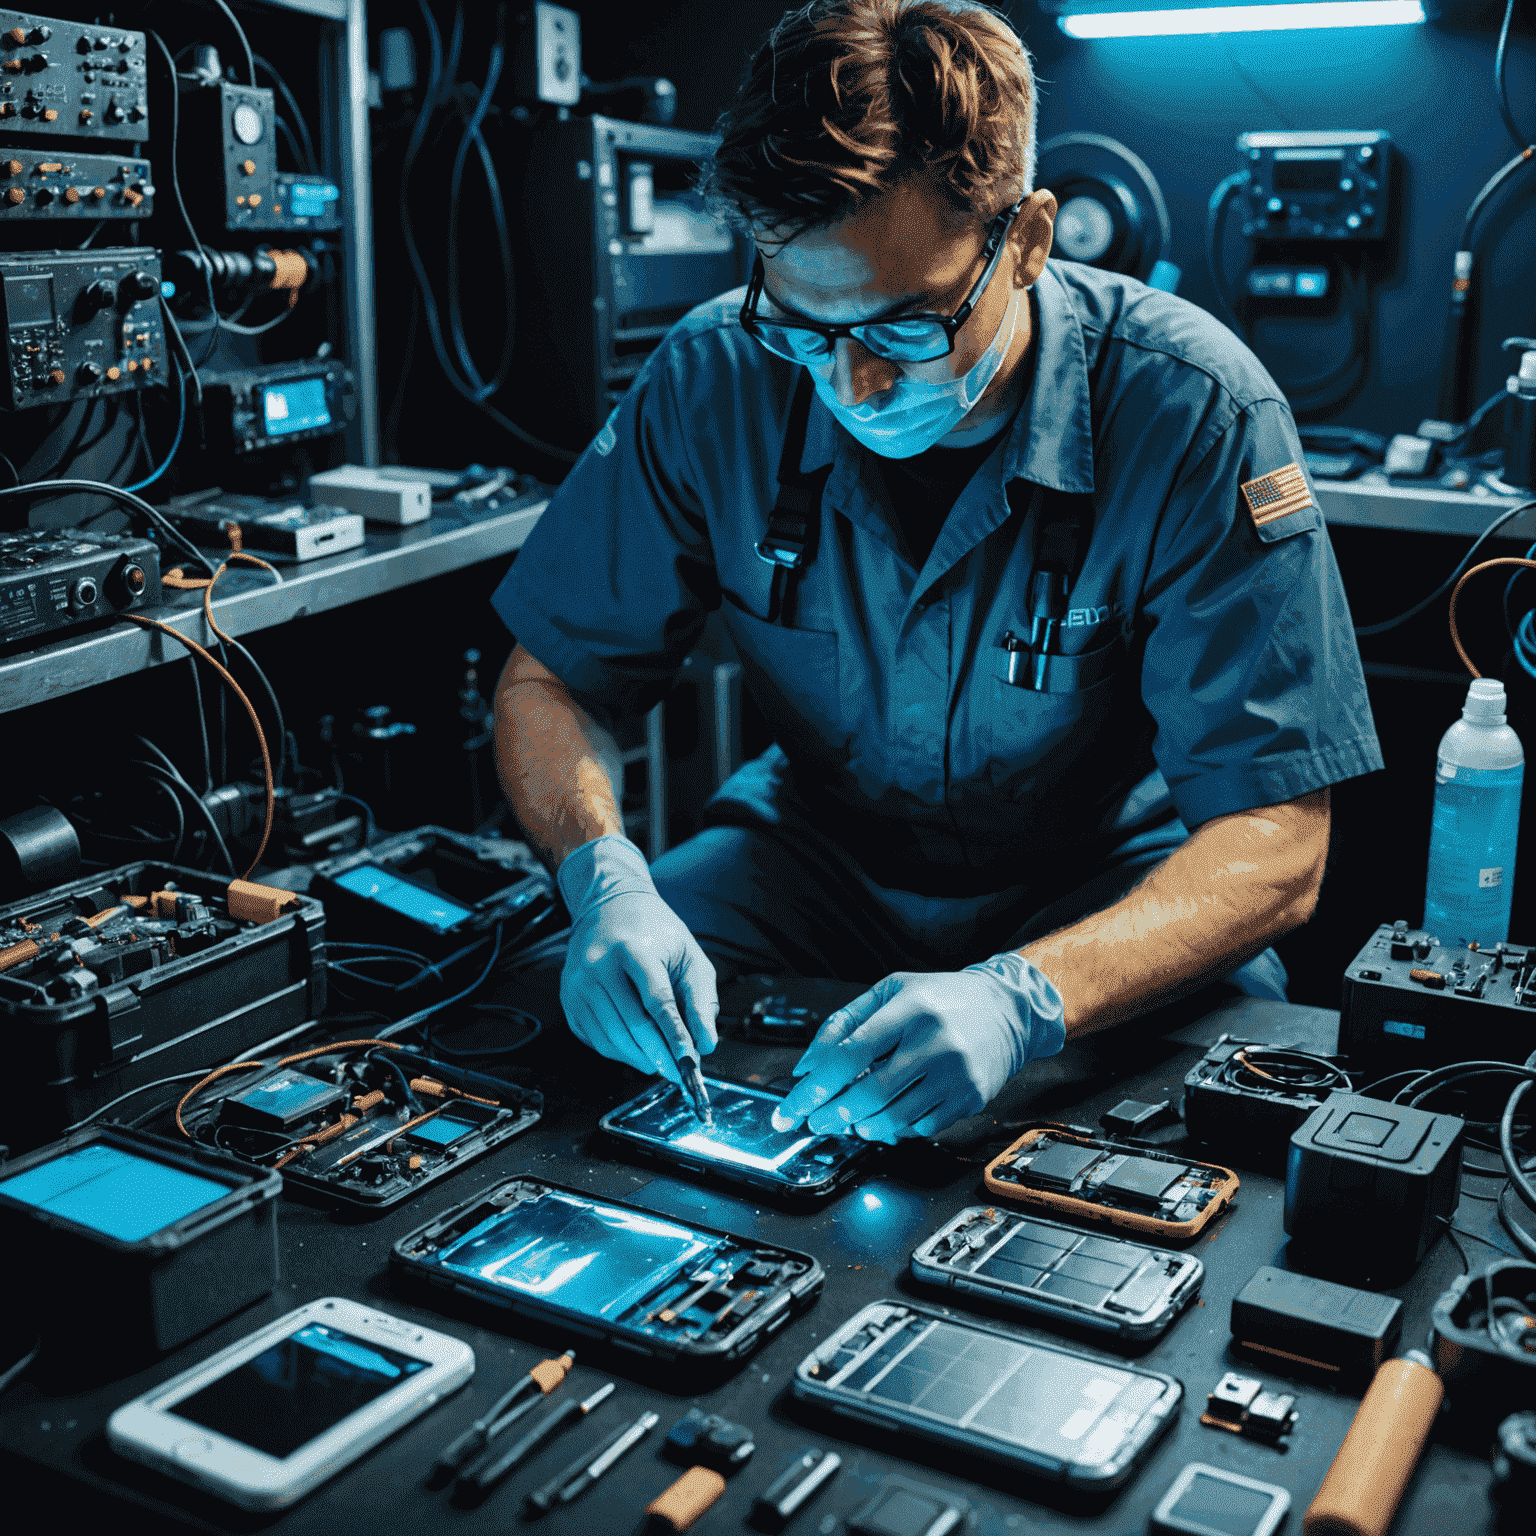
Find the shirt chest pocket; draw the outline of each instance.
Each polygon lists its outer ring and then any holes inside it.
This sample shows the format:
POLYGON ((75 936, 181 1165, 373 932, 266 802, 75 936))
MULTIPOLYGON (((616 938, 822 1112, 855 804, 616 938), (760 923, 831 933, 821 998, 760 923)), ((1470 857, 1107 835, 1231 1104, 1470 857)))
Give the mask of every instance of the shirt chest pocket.
POLYGON ((839 697, 838 635, 834 632, 793 628, 764 621, 728 601, 720 609, 743 668, 745 682, 779 743, 791 757, 821 762, 840 761, 846 757, 848 736, 839 697))
POLYGON ((1010 798, 1067 792, 1074 802, 1095 798, 1123 777, 1140 709, 1132 646, 1124 630, 1116 630, 1107 640, 1064 655, 1037 656, 1026 650, 995 649, 991 675, 986 681, 986 776, 994 788, 1010 798))

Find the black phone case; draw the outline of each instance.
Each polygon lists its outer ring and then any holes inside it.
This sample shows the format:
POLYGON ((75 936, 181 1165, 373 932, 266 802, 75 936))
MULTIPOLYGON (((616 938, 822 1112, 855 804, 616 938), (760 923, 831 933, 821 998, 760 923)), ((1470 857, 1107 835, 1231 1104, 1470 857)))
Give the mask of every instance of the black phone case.
POLYGON ((679 1223, 703 1235, 726 1239, 754 1255, 767 1255, 777 1262, 798 1261, 804 1265, 803 1273, 774 1292, 767 1301, 718 1342, 699 1344, 687 1339, 668 1340, 620 1323, 606 1323, 548 1300, 508 1290, 440 1269, 425 1254, 426 1245, 445 1246, 451 1235, 466 1232, 486 1218, 510 1206, 517 1191, 555 1192, 652 1217, 658 1214, 618 1199, 592 1195, 578 1188, 530 1178, 513 1178, 447 1211, 398 1240, 391 1253, 391 1269, 397 1278, 429 1287, 438 1301, 442 1292, 468 1296, 523 1317, 556 1326, 562 1338, 571 1335, 596 1338, 636 1355, 699 1366, 721 1366, 743 1360, 769 1338, 815 1302, 824 1284, 824 1271, 814 1256, 749 1239, 689 1220, 679 1223))

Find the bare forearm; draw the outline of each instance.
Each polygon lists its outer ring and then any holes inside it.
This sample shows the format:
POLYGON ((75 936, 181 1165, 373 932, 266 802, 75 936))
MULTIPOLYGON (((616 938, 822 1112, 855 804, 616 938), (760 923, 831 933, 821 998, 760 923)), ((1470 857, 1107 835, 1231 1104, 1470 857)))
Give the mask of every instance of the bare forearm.
POLYGON ((1068 1038, 1106 1027, 1185 993, 1234 969, 1310 916, 1321 881, 1328 843, 1329 801, 1326 789, 1284 804, 1215 819, 1199 827, 1187 841, 1114 906, 1024 947, 1021 952, 1056 984, 1064 999, 1068 1038))
POLYGON ((553 872, 571 851, 596 837, 624 831, 614 787, 618 760, 609 734, 579 707, 561 682, 519 645, 509 660, 498 683, 495 702, 495 748, 500 783, 527 837, 553 872))

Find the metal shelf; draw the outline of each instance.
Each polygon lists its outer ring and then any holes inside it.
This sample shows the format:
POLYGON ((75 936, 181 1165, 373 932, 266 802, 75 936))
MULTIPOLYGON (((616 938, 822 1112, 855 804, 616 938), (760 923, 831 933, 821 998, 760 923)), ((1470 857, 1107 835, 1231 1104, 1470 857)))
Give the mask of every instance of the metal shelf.
MULTIPOLYGON (((276 585, 265 572, 230 569, 220 580, 214 607, 223 630, 238 637, 327 611, 512 553, 522 546, 548 501, 542 494, 520 506, 468 522, 446 515, 400 530, 369 529, 363 548, 296 566, 279 566, 284 581, 276 585)), ((73 634, 0 660, 0 714, 57 698, 106 681, 183 658, 190 653, 162 633, 119 622, 104 628, 73 634)), ((205 645, 210 642, 198 592, 179 592, 158 609, 144 610, 205 645)))
MULTIPOLYGON (((1473 494, 1448 490, 1435 486, 1409 487, 1364 478, 1348 481, 1314 480, 1323 516, 1328 524, 1368 527, 1399 531, 1441 533, 1461 537, 1477 537, 1497 516, 1530 498, 1473 494)), ((1498 536, 1528 542, 1536 541, 1536 510, 1521 515, 1505 527, 1498 536)))

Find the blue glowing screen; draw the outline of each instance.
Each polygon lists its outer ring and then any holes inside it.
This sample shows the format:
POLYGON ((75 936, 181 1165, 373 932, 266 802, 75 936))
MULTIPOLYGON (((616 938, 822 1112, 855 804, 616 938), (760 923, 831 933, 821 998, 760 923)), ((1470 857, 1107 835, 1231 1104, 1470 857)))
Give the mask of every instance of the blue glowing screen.
POLYGON ((0 1182, 0 1192, 16 1201, 125 1242, 137 1242, 218 1201, 229 1193, 231 1186, 109 1145, 97 1144, 79 1148, 0 1182))
POLYGON ((294 381, 267 387, 262 393, 264 423, 266 436, 279 436, 330 425, 332 420, 325 394, 325 381, 319 377, 294 381))
POLYGON ((364 863, 335 876, 334 883, 342 888, 379 903, 439 933, 446 933, 471 914, 471 909, 440 892, 408 881, 377 865, 364 863))

